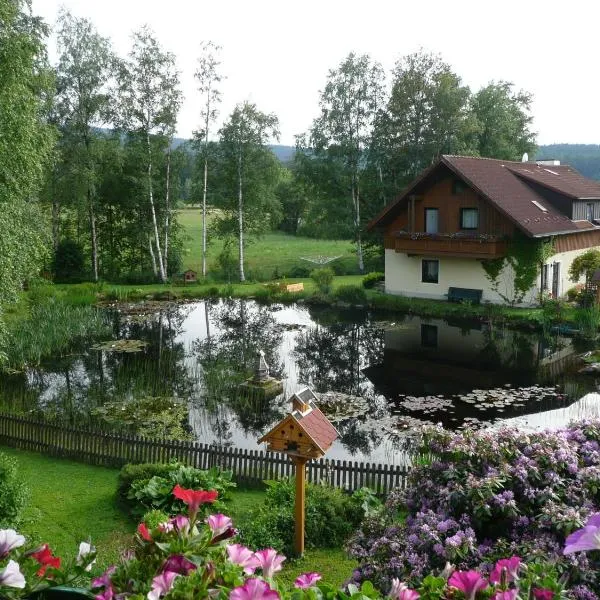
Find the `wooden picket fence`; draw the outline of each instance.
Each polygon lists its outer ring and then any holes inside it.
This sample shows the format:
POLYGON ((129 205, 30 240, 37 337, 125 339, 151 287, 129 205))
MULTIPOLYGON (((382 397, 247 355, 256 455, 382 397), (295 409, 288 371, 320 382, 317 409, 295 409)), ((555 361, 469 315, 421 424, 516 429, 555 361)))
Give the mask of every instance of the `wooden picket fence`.
MULTIPOLYGON (((127 463, 164 462, 176 460, 200 469, 206 469, 217 466, 223 469, 232 471, 236 482, 244 486, 261 487, 264 481, 288 477, 293 474, 293 464, 289 457, 283 454, 254 450, 221 447, 197 442, 169 440, 152 440, 142 437, 67 426, 46 421, 38 421, 24 417, 0 413, 0 445, 22 449, 96 465, 119 467, 127 463)), ((307 463, 307 475, 310 482, 326 482, 331 485, 352 491, 366 486, 380 493, 385 493, 397 487, 406 488, 408 471, 406 466, 322 459, 307 463)))

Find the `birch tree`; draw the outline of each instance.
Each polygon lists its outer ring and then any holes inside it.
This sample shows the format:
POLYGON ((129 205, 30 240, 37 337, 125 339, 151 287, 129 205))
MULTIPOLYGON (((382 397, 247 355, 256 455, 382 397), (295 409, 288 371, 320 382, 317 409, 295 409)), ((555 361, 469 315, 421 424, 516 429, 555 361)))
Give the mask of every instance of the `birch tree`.
MULTIPOLYGON (((239 253, 239 276, 241 282, 245 281, 244 262, 244 246, 246 229, 258 230, 268 224, 272 202, 276 202, 275 187, 279 173, 276 159, 266 145, 271 138, 279 139, 279 119, 273 114, 266 114, 258 110, 255 104, 245 102, 236 106, 229 118, 220 130, 219 157, 220 165, 221 193, 225 207, 229 207, 235 216, 239 253)), ((223 232, 230 231, 232 221, 226 218, 221 223, 223 232)))
POLYGON ((88 213, 91 245, 91 261, 94 280, 98 282, 98 243, 95 202, 97 177, 95 163, 95 137, 92 127, 99 127, 107 123, 109 99, 108 88, 113 72, 114 60, 109 39, 99 35, 90 20, 75 17, 64 9, 59 15, 57 36, 60 55, 57 70, 57 110, 62 131, 62 143, 70 146, 69 154, 72 158, 68 166, 72 172, 70 179, 74 184, 75 189, 81 192, 85 199, 86 212, 88 213))
POLYGON ((163 50, 149 27, 145 26, 133 34, 133 46, 126 61, 122 65, 119 81, 120 111, 120 119, 125 129, 142 137, 146 146, 147 193, 152 223, 152 232, 148 241, 150 255, 162 282, 167 281, 167 267, 161 242, 158 223, 154 190, 154 172, 155 162, 153 158, 152 143, 153 136, 165 136, 169 141, 175 128, 182 99, 174 54, 163 50))
POLYGON ((341 63, 338 68, 330 70, 325 88, 321 93, 320 102, 321 115, 314 121, 311 133, 311 141, 316 153, 327 154, 337 156, 345 166, 353 209, 354 227, 357 246, 357 258, 360 271, 364 272, 364 264, 361 237, 361 173, 365 160, 365 152, 371 140, 375 118, 383 99, 383 83, 384 75, 382 67, 367 55, 357 55, 351 52, 341 63))
POLYGON ((202 44, 201 49, 201 54, 195 76, 198 81, 198 90, 202 96, 203 102, 200 114, 202 121, 203 129, 197 132, 194 136, 201 141, 204 167, 203 172, 202 224, 202 274, 205 278, 207 272, 206 262, 207 240, 207 213, 206 215, 208 180, 209 143, 210 128, 218 116, 217 106, 221 101, 221 93, 217 87, 222 80, 219 57, 221 47, 209 41, 202 44))

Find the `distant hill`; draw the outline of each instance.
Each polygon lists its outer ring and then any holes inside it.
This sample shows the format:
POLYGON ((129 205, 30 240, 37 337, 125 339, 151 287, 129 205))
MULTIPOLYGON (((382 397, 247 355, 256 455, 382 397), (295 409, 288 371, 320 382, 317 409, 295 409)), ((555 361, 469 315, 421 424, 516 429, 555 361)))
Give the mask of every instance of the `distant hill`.
POLYGON ((539 147, 535 157, 537 160, 546 159, 557 159, 561 161, 561 164, 568 164, 585 176, 595 179, 600 180, 600 145, 590 144, 552 144, 539 147))
MULTIPOLYGON (((282 163, 286 163, 291 161, 295 153, 295 147, 291 146, 281 145, 270 145, 269 147, 275 155, 282 163)), ((186 139, 182 138, 174 138, 172 144, 172 149, 176 149, 182 145, 186 144, 189 150, 193 152, 190 141, 186 139)))

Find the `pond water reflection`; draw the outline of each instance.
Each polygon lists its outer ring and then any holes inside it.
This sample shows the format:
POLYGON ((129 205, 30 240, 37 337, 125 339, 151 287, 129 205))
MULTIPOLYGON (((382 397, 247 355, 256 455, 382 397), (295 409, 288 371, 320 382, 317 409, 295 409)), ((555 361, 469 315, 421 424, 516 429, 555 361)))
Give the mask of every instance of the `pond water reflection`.
MULTIPOLYGON (((334 458, 382 462, 405 462, 401 441, 416 419, 457 427, 467 423, 483 424, 505 421, 514 427, 566 424, 572 416, 598 415, 599 399, 595 377, 577 375, 579 349, 568 339, 520 332, 486 323, 464 323, 411 317, 388 319, 367 311, 344 311, 304 306, 263 305, 247 300, 218 300, 185 304, 166 304, 146 310, 111 311, 115 339, 143 340, 149 344, 139 352, 94 351, 84 342, 68 356, 23 373, 0 377, 0 400, 3 410, 48 414, 78 425, 107 418, 126 427, 135 427, 134 418, 122 406, 146 407, 165 401, 165 416, 182 420, 192 438, 208 443, 257 449, 256 439, 285 414, 289 395, 306 384, 318 392, 336 392, 355 397, 336 402, 334 419, 341 436, 327 456, 334 458), (257 351, 263 350, 272 375, 282 379, 285 392, 272 400, 240 395, 238 385, 251 376, 257 351), (119 407, 125 416, 119 421, 119 407)), ((157 427, 172 427, 166 418, 157 427)))

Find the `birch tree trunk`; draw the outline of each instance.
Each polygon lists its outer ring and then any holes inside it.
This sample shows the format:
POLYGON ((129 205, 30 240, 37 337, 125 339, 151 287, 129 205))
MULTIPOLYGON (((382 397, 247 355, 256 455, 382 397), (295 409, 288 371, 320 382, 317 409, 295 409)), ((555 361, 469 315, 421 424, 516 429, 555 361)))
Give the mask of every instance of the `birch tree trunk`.
POLYGON ((89 213, 91 237, 92 251, 92 265, 94 281, 98 282, 98 248, 97 243, 96 220, 93 204, 91 196, 91 192, 88 187, 87 195, 88 197, 88 209, 89 213))
POLYGON ((169 146, 167 156, 166 183, 165 203, 166 207, 165 226, 164 258, 164 272, 168 277, 168 263, 169 241, 170 217, 170 176, 171 154, 171 145, 169 141, 169 146))
POLYGON ((60 218, 60 203, 53 189, 52 208, 52 229, 53 247, 55 251, 58 247, 60 230, 59 232, 60 218))
POLYGON ((244 265, 244 253, 243 220, 243 199, 242 176, 242 152, 240 147, 238 159, 238 209, 239 231, 239 264, 240 282, 245 282, 244 265))
POLYGON ((151 258, 154 275, 156 278, 158 275, 158 270, 157 266, 156 259, 153 247, 152 238, 149 236, 148 240, 149 244, 149 251, 151 258))
MULTIPOLYGON (((207 238, 206 210, 207 196, 207 186, 208 164, 207 157, 205 153, 204 166, 204 184, 203 191, 202 214, 202 274, 205 278, 207 273, 206 262, 207 238)), ((207 141, 205 147, 207 146, 207 141)))
POLYGON ((353 176, 352 189, 352 196, 355 213, 355 226, 357 234, 357 250, 358 264, 360 273, 364 273, 364 264, 362 246, 361 240, 360 221, 359 187, 357 179, 353 176))
POLYGON ((157 263, 162 283, 166 283, 166 277, 165 273, 158 229, 155 209, 153 195, 152 170, 152 161, 150 137, 149 132, 146 137, 148 156, 148 166, 147 171, 148 175, 149 199, 154 232, 154 235, 157 252, 157 260, 155 264, 157 263))

